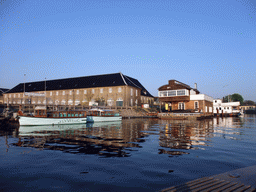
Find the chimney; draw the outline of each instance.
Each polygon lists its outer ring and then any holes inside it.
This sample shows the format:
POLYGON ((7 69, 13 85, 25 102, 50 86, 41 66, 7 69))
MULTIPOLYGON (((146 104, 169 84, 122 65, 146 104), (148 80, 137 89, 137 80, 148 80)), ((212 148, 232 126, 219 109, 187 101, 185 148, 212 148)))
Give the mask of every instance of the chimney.
POLYGON ((197 83, 194 84, 195 89, 197 89, 197 83))

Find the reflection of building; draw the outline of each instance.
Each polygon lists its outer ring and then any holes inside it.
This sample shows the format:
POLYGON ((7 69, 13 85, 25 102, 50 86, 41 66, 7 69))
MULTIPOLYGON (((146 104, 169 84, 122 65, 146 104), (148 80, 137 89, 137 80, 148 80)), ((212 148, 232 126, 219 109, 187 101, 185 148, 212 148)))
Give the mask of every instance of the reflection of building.
POLYGON ((200 121, 188 121, 174 120, 170 121, 162 120, 160 124, 165 126, 161 128, 159 140, 159 146, 174 149, 188 149, 195 148, 198 146, 202 146, 207 145, 207 138, 212 137, 213 137, 212 133, 214 132, 213 129, 212 122, 211 118, 206 120, 200 121))
POLYGON ((159 90, 158 94, 160 102, 164 102, 166 110, 170 111, 171 110, 188 110, 192 112, 202 112, 211 114, 212 112, 212 103, 213 99, 210 97, 204 94, 199 94, 201 93, 197 90, 197 86, 195 83, 195 88, 191 88, 191 87, 185 84, 175 80, 169 80, 169 84, 161 86, 158 90, 159 90))
POLYGON ((4 94, 4 103, 8 103, 13 105, 26 104, 38 105, 61 106, 76 106, 81 105, 86 106, 100 104, 107 106, 136 106, 144 103, 153 104, 153 96, 142 86, 138 80, 119 73, 114 74, 111 74, 81 77, 62 79, 33 82, 21 83, 16 86, 4 94))
MULTIPOLYGON (((58 150, 70 153, 99 154, 97 155, 110 157, 111 156, 125 157, 131 154, 124 149, 128 147, 133 148, 140 147, 139 142, 145 142, 144 137, 148 134, 141 131, 147 130, 147 124, 140 120, 136 120, 132 122, 124 120, 121 122, 114 122, 100 123, 81 125, 72 125, 50 126, 38 126, 34 127, 30 126, 20 126, 19 141, 16 145, 26 147, 44 148, 54 150, 58 150)), ((133 151, 130 148, 129 151, 133 151)))
POLYGON ((240 118, 226 117, 215 117, 217 118, 213 118, 214 133, 218 133, 214 135, 216 136, 214 137, 218 136, 219 137, 223 137, 227 139, 235 139, 236 141, 236 135, 240 135, 242 131, 239 128, 243 126, 243 123, 240 118))
POLYGON ((227 102, 223 103, 221 99, 217 99, 213 101, 213 109, 214 115, 231 115, 229 116, 238 115, 240 113, 239 106, 240 106, 240 102, 227 102))

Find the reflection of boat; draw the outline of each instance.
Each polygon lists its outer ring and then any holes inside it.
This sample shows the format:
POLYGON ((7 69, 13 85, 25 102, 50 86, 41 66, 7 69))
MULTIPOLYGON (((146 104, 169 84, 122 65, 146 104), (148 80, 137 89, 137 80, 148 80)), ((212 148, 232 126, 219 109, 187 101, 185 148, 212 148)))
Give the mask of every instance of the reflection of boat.
POLYGON ((37 107, 35 110, 35 116, 26 116, 22 114, 23 113, 19 111, 19 121, 20 125, 43 125, 70 124, 82 124, 86 123, 86 112, 84 111, 55 111, 47 112, 45 107, 37 107))
POLYGON ((53 126, 51 125, 33 126, 20 126, 19 129, 19 135, 22 136, 31 135, 36 136, 40 136, 51 135, 56 134, 56 130, 59 134, 59 132, 70 130, 86 128, 86 124, 76 124, 72 125, 57 125, 53 126))
POLYGON ((95 122, 112 121, 118 121, 122 120, 122 118, 119 114, 114 112, 115 111, 109 110, 95 109, 91 109, 88 113, 87 118, 87 122, 95 122))
POLYGON ((114 121, 112 122, 100 122, 88 123, 86 124, 86 128, 97 128, 95 127, 100 128, 108 128, 113 127, 120 128, 121 126, 121 121, 114 121))

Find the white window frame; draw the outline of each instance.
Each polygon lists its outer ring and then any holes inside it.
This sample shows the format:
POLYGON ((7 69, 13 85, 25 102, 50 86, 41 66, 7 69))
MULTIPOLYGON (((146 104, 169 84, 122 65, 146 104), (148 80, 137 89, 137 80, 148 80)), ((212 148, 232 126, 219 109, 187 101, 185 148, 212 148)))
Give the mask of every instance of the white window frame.
POLYGON ((183 102, 179 102, 178 105, 178 109, 180 110, 185 110, 185 103, 183 102), (180 103, 181 104, 183 104, 183 109, 181 109, 180 103))
POLYGON ((72 90, 71 91, 70 89, 69 94, 72 95, 72 90))
POLYGON ((100 93, 103 93, 103 88, 100 88, 100 93))
POLYGON ((92 90, 92 94, 96 93, 95 92, 93 88, 92 90))
POLYGON ((112 93, 112 88, 109 88, 109 93, 112 93))
POLYGON ((56 96, 58 96, 58 91, 56 91, 56 96))
POLYGON ((133 96, 133 89, 131 87, 131 96, 133 96))
POLYGON ((159 91, 158 94, 159 97, 171 97, 182 96, 189 96, 189 90, 185 89, 180 89, 176 90, 171 90, 159 91), (185 94, 184 95, 182 94, 183 95, 178 95, 178 91, 185 91, 185 94))
POLYGON ((120 86, 118 89, 119 94, 122 90, 122 88, 120 86))
POLYGON ((84 94, 87 94, 87 90, 84 90, 84 94))
POLYGON ((50 92, 50 96, 52 96, 52 92, 50 92))
POLYGON ((65 91, 64 92, 63 90, 62 95, 65 95, 65 91))
POLYGON ((194 109, 198 109, 199 109, 199 102, 198 101, 194 101, 194 109), (196 102, 197 104, 197 108, 196 107, 196 102))
POLYGON ((136 96, 138 96, 138 90, 136 88, 136 96))
POLYGON ((79 95, 79 90, 78 91, 77 89, 76 94, 79 95))

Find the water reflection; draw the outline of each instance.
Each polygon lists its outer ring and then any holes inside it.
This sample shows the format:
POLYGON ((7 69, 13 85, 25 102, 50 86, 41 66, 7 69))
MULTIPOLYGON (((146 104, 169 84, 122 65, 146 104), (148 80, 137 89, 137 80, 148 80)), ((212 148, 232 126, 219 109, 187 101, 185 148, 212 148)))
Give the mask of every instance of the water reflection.
POLYGON ((183 150, 195 149, 200 148, 197 146, 208 146, 209 144, 210 138, 214 136, 213 135, 214 130, 213 129, 212 120, 194 121, 171 120, 161 120, 161 124, 159 134, 159 145, 164 148, 167 148, 176 149, 174 150, 159 149, 159 154, 168 154, 171 156, 170 157, 179 155, 188 154, 190 154, 187 152, 183 150), (182 151, 180 150, 176 150, 178 149, 182 149, 182 151))
MULTIPOLYGON (((240 129, 244 123, 242 118, 217 118, 198 121, 166 120, 161 120, 157 119, 153 120, 145 119, 128 119, 116 122, 107 122, 72 125, 48 126, 21 126, 20 125, 18 135, 17 132, 13 133, 13 137, 17 137, 18 141, 12 145, 23 147, 33 147, 39 149, 57 150, 74 154, 95 154, 104 157, 127 157, 131 156, 132 151, 138 151, 139 148, 142 148, 142 143, 147 143, 147 139, 155 135, 158 135, 158 140, 154 143, 158 154, 166 154, 170 157, 188 154, 190 149, 199 149, 204 150, 206 146, 212 146, 212 137, 221 137, 225 139, 237 139, 235 135, 241 135, 241 131, 240 129)), ((8 139, 6 136, 6 146, 9 146, 8 139)))
POLYGON ((130 122, 125 120, 121 122, 107 122, 76 125, 45 126, 20 126, 19 131, 19 141, 13 145, 19 146, 39 148, 44 149, 59 150, 64 152, 76 154, 80 153, 87 154, 95 154, 99 155, 103 157, 126 157, 130 156, 130 151, 134 150, 131 148, 139 148, 142 146, 138 143, 145 142, 144 138, 147 133, 142 133, 148 128, 147 123, 143 123, 143 121, 138 121, 130 122))

